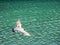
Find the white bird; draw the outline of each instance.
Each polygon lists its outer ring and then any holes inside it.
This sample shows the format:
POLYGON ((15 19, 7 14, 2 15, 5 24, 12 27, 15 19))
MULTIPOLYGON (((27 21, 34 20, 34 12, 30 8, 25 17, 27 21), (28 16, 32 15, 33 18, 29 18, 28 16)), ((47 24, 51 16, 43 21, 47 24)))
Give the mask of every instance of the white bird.
POLYGON ((17 32, 17 31, 22 33, 26 36, 31 36, 29 33, 24 30, 24 28, 22 28, 20 20, 19 19, 16 23, 16 27, 15 27, 13 32, 17 32))

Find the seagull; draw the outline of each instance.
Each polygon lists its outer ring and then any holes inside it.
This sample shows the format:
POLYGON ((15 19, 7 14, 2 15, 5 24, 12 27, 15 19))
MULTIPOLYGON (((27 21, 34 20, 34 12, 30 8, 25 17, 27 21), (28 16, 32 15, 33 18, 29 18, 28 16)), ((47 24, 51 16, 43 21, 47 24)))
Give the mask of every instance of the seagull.
POLYGON ((24 34, 26 36, 31 36, 29 33, 24 30, 24 28, 22 28, 21 23, 21 22, 18 18, 18 21, 16 23, 16 27, 14 28, 12 28, 12 32, 20 32, 24 34))

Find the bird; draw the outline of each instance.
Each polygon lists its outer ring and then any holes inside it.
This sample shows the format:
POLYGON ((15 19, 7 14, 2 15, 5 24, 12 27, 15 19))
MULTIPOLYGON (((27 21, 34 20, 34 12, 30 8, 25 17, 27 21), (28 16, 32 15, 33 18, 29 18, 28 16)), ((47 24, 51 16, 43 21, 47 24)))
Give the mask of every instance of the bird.
POLYGON ((24 34, 26 36, 31 36, 28 32, 23 29, 25 28, 22 28, 21 21, 18 19, 16 23, 16 27, 14 28, 12 28, 12 32, 20 32, 24 34))

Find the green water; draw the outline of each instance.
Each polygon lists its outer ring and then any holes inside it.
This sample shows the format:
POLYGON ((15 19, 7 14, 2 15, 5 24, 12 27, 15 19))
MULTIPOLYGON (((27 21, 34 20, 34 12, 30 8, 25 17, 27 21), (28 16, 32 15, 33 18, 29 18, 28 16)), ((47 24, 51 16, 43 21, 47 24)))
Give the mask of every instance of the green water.
POLYGON ((27 1, 19 1, 15 2, 0 2, 0 45, 60 45, 60 3, 58 2, 43 2, 29 1, 25 2, 27 1), (16 22, 19 18, 20 19, 22 24, 22 26, 25 30, 26 31, 28 32, 33 36, 29 37, 25 36, 21 33, 18 33, 18 32, 15 34, 13 34, 12 30, 11 30, 14 26, 15 28, 16 22))

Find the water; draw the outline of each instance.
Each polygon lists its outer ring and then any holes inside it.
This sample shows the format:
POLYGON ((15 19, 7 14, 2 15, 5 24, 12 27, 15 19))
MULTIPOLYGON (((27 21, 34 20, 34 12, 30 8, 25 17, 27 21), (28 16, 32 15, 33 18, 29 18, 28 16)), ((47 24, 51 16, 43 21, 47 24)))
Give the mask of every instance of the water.
POLYGON ((21 1, 23 2, 17 2, 19 1, 15 2, 1 2, 0 5, 0 45, 55 45, 54 41, 55 42, 57 43, 55 44, 57 45, 58 44, 60 44, 59 40, 60 42, 60 35, 59 37, 60 33, 60 29, 59 31, 60 27, 59 29, 60 25, 60 10, 59 6, 60 8, 60 3, 58 2, 30 2, 32 1, 25 2, 21 1), (22 23, 22 27, 33 36, 29 37, 25 36, 21 33, 18 33, 18 31, 15 35, 14 33, 13 35, 12 28, 16 26, 16 22, 19 18, 20 19, 22 23))

